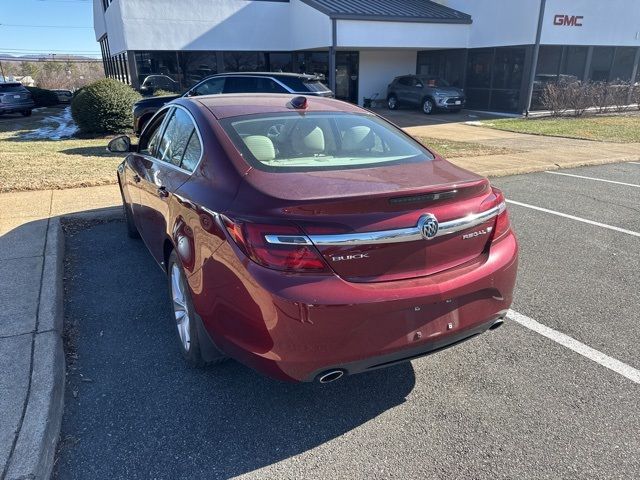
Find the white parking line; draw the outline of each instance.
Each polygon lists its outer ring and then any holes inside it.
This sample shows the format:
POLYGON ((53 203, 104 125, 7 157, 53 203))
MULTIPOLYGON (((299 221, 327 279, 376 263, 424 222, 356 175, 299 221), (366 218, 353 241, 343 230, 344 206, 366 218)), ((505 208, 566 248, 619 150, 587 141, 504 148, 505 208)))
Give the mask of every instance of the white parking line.
POLYGON ((623 376, 637 384, 640 384, 640 371, 622 362, 588 346, 578 341, 567 335, 546 326, 524 315, 509 309, 507 318, 514 321, 523 326, 599 364, 623 376))
POLYGON ((640 237, 640 233, 633 231, 614 226, 609 225, 594 221, 571 215, 540 207, 535 206, 528 204, 512 200, 506 200, 506 203, 513 204, 532 209, 555 215, 588 224, 600 227, 634 236, 640 237))
POLYGON ((632 161, 628 162, 625 163, 637 164, 635 165, 640 165, 640 162, 637 162, 632 161))
POLYGON ((565 176, 596 181, 597 181, 633 187, 640 188, 640 185, 603 179, 592 177, 577 175, 559 172, 551 171, 545 171, 545 173, 565 176))

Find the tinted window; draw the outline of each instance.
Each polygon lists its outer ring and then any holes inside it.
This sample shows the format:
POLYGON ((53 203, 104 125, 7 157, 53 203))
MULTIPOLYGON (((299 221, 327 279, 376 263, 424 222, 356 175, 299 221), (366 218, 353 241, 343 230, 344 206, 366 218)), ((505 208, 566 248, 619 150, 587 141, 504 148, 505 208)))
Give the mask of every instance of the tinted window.
POLYGON ((247 72, 266 71, 266 61, 265 54, 261 52, 250 52, 233 51, 229 52, 224 52, 223 56, 225 71, 228 72, 247 72))
POLYGON ((297 112, 282 114, 262 114, 230 118, 223 121, 223 126, 238 149, 249 162, 257 168, 270 171, 294 171, 337 170, 373 167, 392 164, 422 162, 434 159, 430 152, 399 130, 375 116, 338 113, 311 112, 301 117, 297 112))
POLYGON ((257 91, 256 78, 248 77, 227 77, 225 82, 224 93, 254 93, 257 91))
POLYGON ((0 93, 22 93, 26 90, 24 86, 16 84, 0 84, 0 93))
POLYGON ((468 58, 468 72, 467 83, 468 87, 475 87, 490 88, 492 62, 493 60, 493 55, 492 51, 482 50, 477 51, 470 51, 468 58))
POLYGON ((164 110, 155 117, 152 120, 144 130, 141 136, 139 146, 139 152, 146 155, 155 156, 160 139, 162 131, 163 120, 168 110, 164 110))
POLYGON ((329 91, 329 88, 325 85, 320 80, 316 79, 303 79, 305 78, 290 76, 292 77, 282 77, 278 79, 290 88, 294 92, 302 93, 309 92, 324 92, 329 91))
POLYGON ((568 75, 577 79, 582 79, 585 72, 585 67, 588 50, 588 47, 578 46, 567 46, 565 49, 565 56, 560 71, 561 75, 568 75))
POLYGON ((414 82, 413 81, 412 77, 401 77, 397 80, 400 85, 407 86, 412 86, 414 82))
POLYGON ((634 47, 618 47, 616 50, 615 57, 611 73, 611 79, 613 80, 630 81, 632 74, 634 61, 637 49, 634 47))
POLYGON ((179 167, 194 129, 194 126, 189 115, 182 109, 176 108, 168 122, 161 140, 156 157, 179 167))
POLYGON ((203 82, 202 84, 194 88, 193 92, 197 95, 203 95, 218 94, 222 93, 225 83, 225 78, 213 78, 203 82))
POLYGON ((269 78, 256 78, 256 86, 257 92, 271 93, 288 93, 286 89, 281 85, 273 80, 269 78))
POLYGON ((608 81, 613 57, 615 49, 614 47, 595 47, 593 50, 593 54, 590 69, 590 79, 593 81, 608 81))

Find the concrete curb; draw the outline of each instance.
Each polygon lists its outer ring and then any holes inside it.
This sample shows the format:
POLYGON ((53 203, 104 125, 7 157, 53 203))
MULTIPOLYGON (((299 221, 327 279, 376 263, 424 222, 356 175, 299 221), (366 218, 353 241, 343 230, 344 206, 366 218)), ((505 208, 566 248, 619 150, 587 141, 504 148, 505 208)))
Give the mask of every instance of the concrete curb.
MULTIPOLYGON (((540 165, 521 167, 487 171, 478 170, 476 173, 489 177, 499 177, 532 173, 538 173, 540 172, 581 167, 590 166, 594 166, 635 161, 635 162, 640 161, 640 157, 634 156, 632 157, 614 158, 594 160, 587 160, 575 162, 570 162, 560 165, 556 164, 540 165)), ((455 162, 455 158, 449 161, 455 162)))
POLYGON ((49 218, 47 229, 36 328, 33 334, 32 366, 29 392, 22 422, 4 480, 49 479, 53 470, 56 448, 60 432, 64 407, 65 375, 65 358, 62 337, 64 313, 63 281, 64 267, 64 250, 65 240, 61 222, 66 220, 95 221, 108 221, 121 218, 121 210, 117 208, 107 208, 94 211, 49 218))

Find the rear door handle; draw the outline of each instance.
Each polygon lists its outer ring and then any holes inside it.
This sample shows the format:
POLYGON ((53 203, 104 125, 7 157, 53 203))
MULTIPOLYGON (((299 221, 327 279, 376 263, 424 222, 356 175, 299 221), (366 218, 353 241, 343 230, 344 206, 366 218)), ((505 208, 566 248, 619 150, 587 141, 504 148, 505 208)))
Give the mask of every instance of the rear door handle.
POLYGON ((157 190, 158 197, 165 198, 169 196, 168 190, 167 192, 166 187, 162 186, 159 186, 157 190))

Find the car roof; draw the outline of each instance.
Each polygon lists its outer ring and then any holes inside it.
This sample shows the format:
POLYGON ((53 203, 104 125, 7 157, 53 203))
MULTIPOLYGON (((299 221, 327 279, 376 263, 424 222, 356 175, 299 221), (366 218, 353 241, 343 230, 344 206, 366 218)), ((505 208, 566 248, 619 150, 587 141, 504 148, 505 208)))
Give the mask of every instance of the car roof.
POLYGON ((18 86, 23 86, 22 83, 18 82, 0 82, 0 86, 9 86, 13 87, 18 86))
POLYGON ((226 72, 212 75, 211 77, 232 76, 256 76, 265 77, 263 76, 272 77, 283 77, 309 79, 320 79, 321 77, 317 75, 311 74, 307 74, 287 72, 226 72))
POLYGON ((304 110, 295 110, 290 107, 290 102, 293 98, 301 96, 294 94, 260 94, 250 93, 248 94, 227 94, 202 96, 178 99, 171 103, 197 102, 206 107, 216 118, 221 119, 240 116, 264 113, 282 113, 295 111, 304 112, 334 112, 357 113, 370 113, 355 105, 342 101, 324 97, 306 96, 308 107, 304 110))

